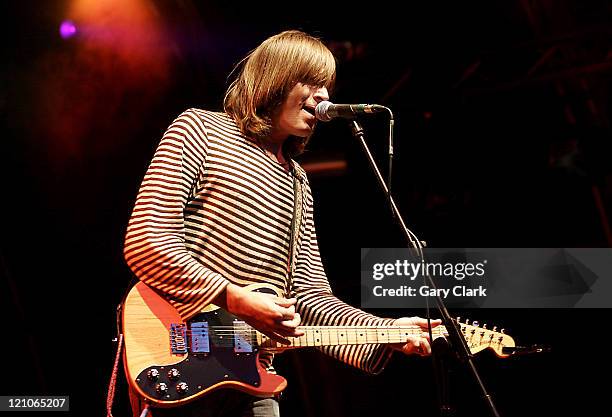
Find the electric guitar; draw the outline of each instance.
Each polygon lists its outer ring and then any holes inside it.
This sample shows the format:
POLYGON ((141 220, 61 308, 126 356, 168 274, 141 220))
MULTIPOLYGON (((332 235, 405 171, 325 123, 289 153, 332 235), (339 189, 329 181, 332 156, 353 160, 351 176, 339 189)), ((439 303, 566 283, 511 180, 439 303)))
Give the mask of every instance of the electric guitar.
MULTIPOLYGON (((288 349, 319 346, 401 343, 406 341, 407 336, 422 334, 422 329, 416 326, 299 326, 305 334, 299 337, 289 337, 290 345, 280 344, 219 307, 211 304, 187 322, 183 321, 177 311, 160 295, 144 283, 138 282, 129 292, 123 304, 122 321, 125 345, 124 354, 124 365, 128 383, 143 400, 159 407, 173 407, 190 402, 219 388, 234 388, 262 398, 281 393, 287 383, 283 377, 266 372, 259 362, 259 354, 263 351, 281 352, 288 349)), ((472 354, 491 348, 500 357, 510 356, 504 351, 515 346, 514 340, 505 333, 463 323, 458 323, 472 354)), ((245 289, 278 295, 276 288, 265 284, 255 284, 245 289)), ((432 329, 434 339, 448 335, 443 325, 432 329)))

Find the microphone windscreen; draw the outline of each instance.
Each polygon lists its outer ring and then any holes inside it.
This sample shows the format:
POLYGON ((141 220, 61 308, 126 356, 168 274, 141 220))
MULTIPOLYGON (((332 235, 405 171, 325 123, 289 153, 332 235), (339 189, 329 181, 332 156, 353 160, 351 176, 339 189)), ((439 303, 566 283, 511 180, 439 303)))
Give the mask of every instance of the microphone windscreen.
POLYGON ((326 122, 326 121, 330 121, 332 118, 328 113, 329 108, 332 104, 331 102, 327 101, 323 101, 319 103, 318 103, 316 107, 315 108, 315 116, 318 120, 326 122))

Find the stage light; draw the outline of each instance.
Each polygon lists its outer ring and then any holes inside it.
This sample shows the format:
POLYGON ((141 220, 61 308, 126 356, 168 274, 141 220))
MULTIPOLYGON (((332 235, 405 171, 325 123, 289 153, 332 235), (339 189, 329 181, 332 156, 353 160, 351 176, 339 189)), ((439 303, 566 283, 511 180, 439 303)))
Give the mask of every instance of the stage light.
POLYGON ((61 24, 59 29, 60 35, 63 39, 67 39, 75 35, 77 31, 77 28, 75 24, 70 20, 64 20, 61 24))

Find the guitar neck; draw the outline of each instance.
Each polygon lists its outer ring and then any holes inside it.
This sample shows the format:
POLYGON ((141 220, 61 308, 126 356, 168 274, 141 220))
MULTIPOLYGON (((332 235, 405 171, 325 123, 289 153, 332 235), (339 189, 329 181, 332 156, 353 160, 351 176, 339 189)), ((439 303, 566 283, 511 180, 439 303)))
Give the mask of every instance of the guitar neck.
MULTIPOLYGON (((376 344, 401 343, 406 341, 407 337, 411 336, 422 335, 422 331, 420 327, 416 326, 299 326, 305 334, 299 337, 289 337, 290 345, 284 345, 271 339, 262 333, 257 332, 257 341, 261 348, 291 348, 325 346, 376 344)), ((434 339, 438 337, 444 337, 446 330, 443 325, 432 329, 434 339)))
MULTIPOLYGON (((289 337, 290 344, 286 345, 273 340, 258 331, 255 336, 257 343, 261 349, 278 350, 305 347, 350 345, 379 344, 404 343, 409 336, 422 336, 423 330, 417 326, 393 326, 299 326, 304 331, 304 335, 297 337, 289 337)), ((474 325, 457 322, 468 347, 473 354, 488 348, 493 350, 500 358, 509 356, 503 348, 516 346, 513 338, 501 331, 491 330, 474 325)), ((432 329, 432 335, 434 340, 441 337, 447 337, 448 333, 445 326, 438 326, 432 329)))

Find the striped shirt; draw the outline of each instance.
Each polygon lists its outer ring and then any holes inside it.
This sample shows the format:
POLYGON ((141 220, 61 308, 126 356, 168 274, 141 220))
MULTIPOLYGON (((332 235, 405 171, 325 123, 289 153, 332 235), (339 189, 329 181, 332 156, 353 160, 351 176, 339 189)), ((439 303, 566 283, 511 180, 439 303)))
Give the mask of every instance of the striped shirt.
MULTIPOLYGON (((128 265, 139 279, 160 292, 186 321, 214 301, 230 282, 240 286, 264 282, 284 291, 286 282, 289 237, 293 212, 293 175, 271 159, 259 145, 241 134, 235 122, 226 114, 190 108, 180 115, 165 132, 143 180, 127 230, 124 252, 128 265)), ((390 325, 392 320, 378 318, 346 304, 333 295, 321 262, 314 224, 312 195, 305 172, 298 164, 292 161, 299 178, 303 178, 302 219, 298 239, 293 287, 298 300, 295 310, 302 316, 302 325, 390 325)), ((323 352, 370 373, 381 372, 392 351, 386 346, 372 345, 320 347, 323 352)), ((271 356, 260 358, 265 367, 271 367, 271 356)))

